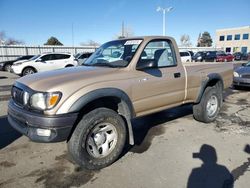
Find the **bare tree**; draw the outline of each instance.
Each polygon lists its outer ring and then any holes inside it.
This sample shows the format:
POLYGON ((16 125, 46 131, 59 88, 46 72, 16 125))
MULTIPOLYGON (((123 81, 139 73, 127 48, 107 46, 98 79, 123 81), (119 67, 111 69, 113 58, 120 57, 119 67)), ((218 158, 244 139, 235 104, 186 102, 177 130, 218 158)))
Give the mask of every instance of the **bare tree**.
POLYGON ((189 47, 193 45, 192 44, 190 40, 190 36, 186 34, 183 34, 180 39, 181 45, 181 46, 185 47, 189 47))
POLYGON ((81 42, 80 45, 83 46, 92 46, 96 47, 100 46, 100 43, 97 42, 93 40, 89 40, 85 42, 81 42))
POLYGON ((12 39, 14 38, 10 38, 6 40, 5 44, 8 45, 19 45, 24 44, 24 42, 20 40, 12 39))
POLYGON ((4 31, 0 31, 0 44, 11 45, 25 44, 24 43, 24 42, 20 40, 15 39, 10 37, 7 37, 4 31))
POLYGON ((5 42, 6 36, 5 32, 4 31, 0 31, 0 44, 3 44, 5 42))

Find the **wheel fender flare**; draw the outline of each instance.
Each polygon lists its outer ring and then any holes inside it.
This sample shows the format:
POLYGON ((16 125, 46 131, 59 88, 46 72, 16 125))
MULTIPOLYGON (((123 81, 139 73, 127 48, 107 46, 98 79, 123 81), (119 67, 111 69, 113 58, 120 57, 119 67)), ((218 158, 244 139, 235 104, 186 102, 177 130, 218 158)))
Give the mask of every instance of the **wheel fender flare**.
POLYGON ((212 80, 213 81, 220 81, 222 84, 222 89, 224 89, 224 85, 222 77, 221 78, 220 74, 216 73, 212 73, 208 75, 207 74, 207 79, 206 79, 201 82, 201 86, 198 97, 197 98, 195 103, 199 103, 200 102, 204 92, 206 88, 212 80))
POLYGON ((105 97, 115 97, 120 99, 121 101, 118 105, 118 113, 123 116, 126 120, 126 121, 128 128, 129 138, 129 142, 132 146, 134 143, 134 138, 132 126, 131 121, 131 119, 135 117, 135 114, 133 106, 131 101, 127 94, 123 91, 119 89, 115 88, 103 88, 101 89, 97 89, 86 94, 81 97, 73 103, 68 112, 68 113, 79 112, 85 106, 89 103, 95 100, 105 97))

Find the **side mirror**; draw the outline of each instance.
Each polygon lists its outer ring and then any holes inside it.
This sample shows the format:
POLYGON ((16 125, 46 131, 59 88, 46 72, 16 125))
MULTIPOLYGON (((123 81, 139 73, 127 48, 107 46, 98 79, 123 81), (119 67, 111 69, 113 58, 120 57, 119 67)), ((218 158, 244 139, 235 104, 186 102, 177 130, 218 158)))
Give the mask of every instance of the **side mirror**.
POLYGON ((146 69, 155 68, 156 66, 156 64, 154 60, 142 59, 137 63, 136 69, 138 70, 142 70, 146 69))

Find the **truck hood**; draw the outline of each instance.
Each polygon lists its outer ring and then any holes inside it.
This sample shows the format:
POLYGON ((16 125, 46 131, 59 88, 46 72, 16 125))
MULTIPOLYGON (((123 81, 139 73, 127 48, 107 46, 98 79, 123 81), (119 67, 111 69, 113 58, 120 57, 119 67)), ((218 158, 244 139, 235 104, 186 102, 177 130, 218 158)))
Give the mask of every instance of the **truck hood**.
POLYGON ((69 88, 77 90, 78 89, 88 85, 92 83, 103 81, 102 77, 108 74, 115 72, 119 70, 118 68, 98 67, 92 67, 80 66, 76 67, 73 67, 56 70, 39 73, 34 74, 22 77, 16 81, 29 87, 34 90, 41 91, 56 91, 64 89, 69 89, 69 88))

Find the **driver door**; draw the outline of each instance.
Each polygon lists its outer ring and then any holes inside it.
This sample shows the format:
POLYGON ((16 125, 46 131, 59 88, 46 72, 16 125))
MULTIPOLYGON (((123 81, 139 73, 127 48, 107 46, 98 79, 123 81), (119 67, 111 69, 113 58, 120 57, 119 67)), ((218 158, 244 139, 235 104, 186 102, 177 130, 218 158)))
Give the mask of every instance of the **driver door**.
POLYGON ((174 49, 170 41, 166 40, 153 40, 146 46, 143 53, 148 55, 142 58, 142 54, 139 61, 152 61, 155 63, 154 67, 142 69, 136 71, 137 78, 135 80, 132 89, 132 93, 134 106, 137 116, 144 115, 152 112, 157 111, 165 107, 182 103, 185 93, 185 74, 184 69, 182 65, 178 65, 174 49))

